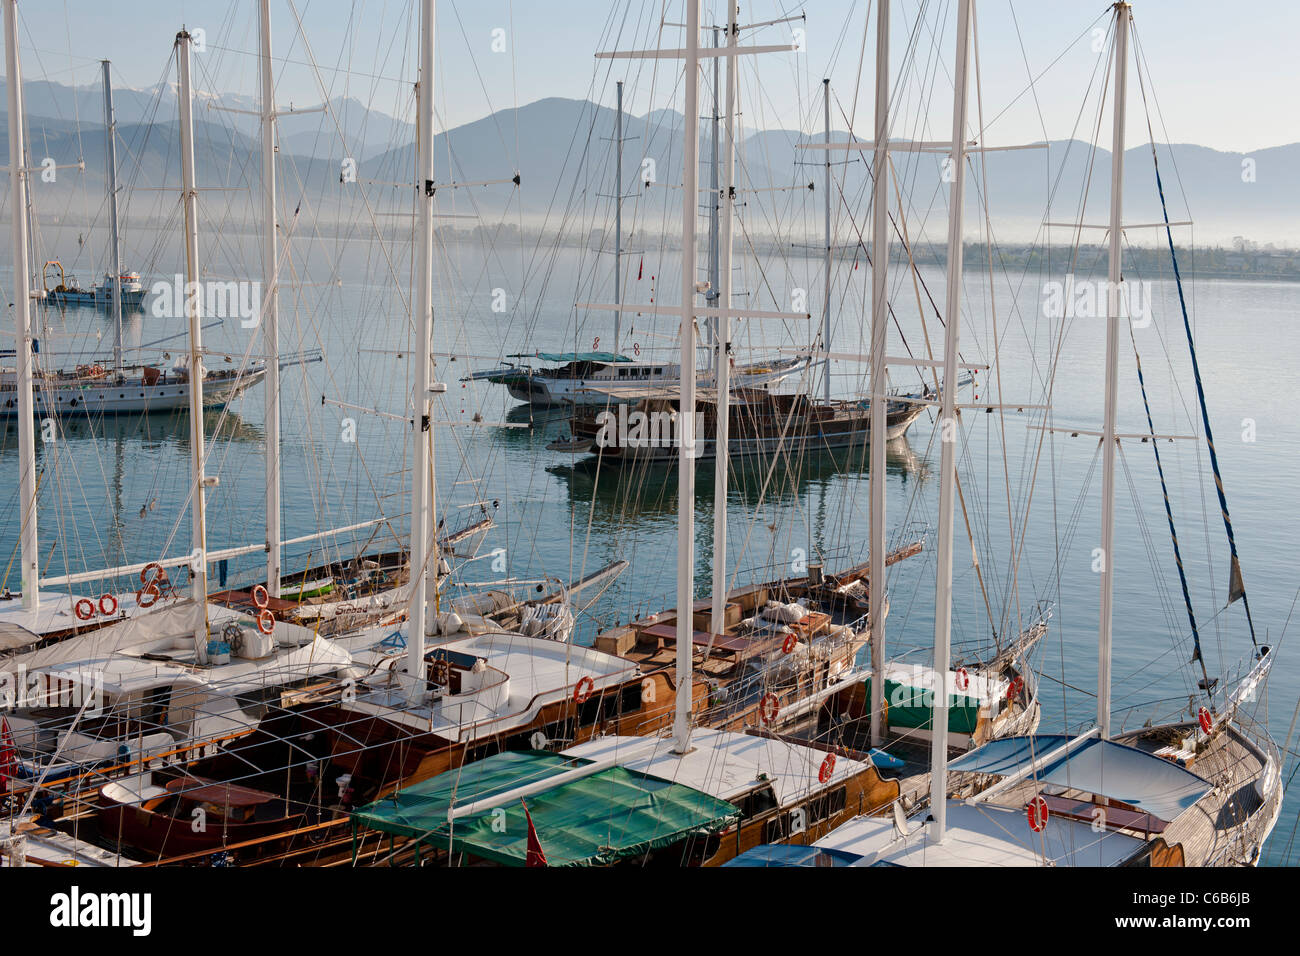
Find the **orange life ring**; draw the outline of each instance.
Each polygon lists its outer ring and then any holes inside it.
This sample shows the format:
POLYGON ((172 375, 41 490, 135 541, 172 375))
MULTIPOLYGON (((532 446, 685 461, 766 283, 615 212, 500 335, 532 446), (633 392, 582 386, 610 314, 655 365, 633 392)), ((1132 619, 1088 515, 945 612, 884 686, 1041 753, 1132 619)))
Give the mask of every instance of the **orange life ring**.
POLYGON ((765 724, 770 724, 775 721, 779 713, 779 702, 775 694, 771 693, 767 693, 760 699, 759 706, 759 716, 761 721, 765 724))
POLYGON ((969 685, 969 677, 968 673, 964 667, 959 667, 956 671, 956 686, 958 690, 965 691, 969 685))
POLYGON ((782 651, 787 655, 792 654, 798 643, 797 635, 793 632, 788 634, 783 642, 782 651))
POLYGON ((576 683, 573 695, 574 702, 578 704, 582 704, 588 701, 594 691, 595 686, 593 677, 588 676, 583 676, 576 683))
POLYGON ((273 633, 276 621, 273 613, 267 608, 262 608, 257 616, 257 626, 259 631, 264 634, 269 635, 273 633))
POLYGON ((118 602, 114 595, 110 593, 105 593, 99 598, 98 607, 101 615, 110 616, 116 614, 118 607, 118 602))
POLYGON ((76 603, 74 607, 75 616, 80 620, 90 620, 95 614, 95 606, 94 602, 87 598, 81 598, 76 603))
POLYGON ((255 605, 260 609, 264 609, 268 607, 269 603, 269 593, 266 587, 261 584, 257 584, 252 590, 252 597, 255 605))
POLYGON ((140 589, 136 591, 136 597, 137 605, 141 608, 147 608, 153 605, 161 597, 161 592, 156 583, 150 582, 140 589), (146 596, 150 597, 146 602, 145 598, 146 596))
POLYGON ((1046 802, 1041 796, 1037 796, 1027 805, 1027 817, 1030 828, 1035 832, 1041 832, 1047 824, 1049 812, 1046 802))
POLYGON ((824 784, 829 782, 832 776, 836 761, 836 756, 832 753, 828 753, 824 759, 819 769, 818 775, 818 779, 820 783, 824 784))
POLYGON ((1208 709, 1203 706, 1198 710, 1198 722, 1203 732, 1207 734, 1211 732, 1213 725, 1213 719, 1208 709))
POLYGON ((150 562, 140 571, 140 581, 142 585, 149 585, 153 583, 158 583, 159 587, 169 581, 165 570, 159 562, 150 562), (156 572, 151 576, 150 571, 156 572))
POLYGON ((1020 695, 1024 685, 1023 679, 1018 676, 1011 680, 1008 688, 1007 699, 1008 703, 1013 702, 1020 695))

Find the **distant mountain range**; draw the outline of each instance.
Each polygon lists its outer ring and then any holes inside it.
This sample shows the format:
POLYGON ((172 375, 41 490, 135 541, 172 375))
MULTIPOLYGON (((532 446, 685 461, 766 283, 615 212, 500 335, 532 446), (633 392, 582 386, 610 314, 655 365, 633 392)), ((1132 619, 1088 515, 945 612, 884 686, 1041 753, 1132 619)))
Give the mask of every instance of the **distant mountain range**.
MULTIPOLYGON (((439 184, 522 178, 518 190, 508 183, 445 192, 445 212, 494 224, 506 213, 533 229, 576 233, 604 232, 612 223, 614 111, 584 100, 545 98, 516 109, 506 109, 438 135, 435 145, 439 184)), ((414 167, 413 125, 348 97, 331 102, 329 111, 285 115, 281 120, 281 188, 287 207, 302 199, 318 219, 354 221, 363 207, 361 189, 344 181, 344 160, 353 159, 371 205, 400 212, 414 167)), ((1241 155, 1188 144, 1161 144, 1157 151, 1172 220, 1194 219, 1197 245, 1229 244, 1234 236, 1295 248, 1300 242, 1300 142, 1241 155)), ((1073 139, 1034 149, 993 152, 968 181, 970 236, 979 230, 985 181, 995 236, 1002 242, 1025 242, 1040 233, 1042 221, 1101 223, 1106 221, 1109 153, 1073 139), (1092 171, 1087 206, 1080 207, 1091 163, 1092 171)), ((37 183, 37 214, 69 220, 95 218, 106 185, 101 90, 36 80, 25 84, 30 152, 34 165, 47 156, 64 165, 85 158, 86 170, 60 170, 56 183, 37 183)), ((748 230, 755 235, 780 234, 799 243, 820 230, 821 154, 796 148, 810 138, 790 129, 750 133, 743 141, 740 187, 756 191, 745 199, 748 230)), ((681 194, 671 187, 680 182, 682 114, 660 109, 648 117, 625 116, 624 191, 635 198, 625 205, 625 223, 647 235, 673 231, 681 194), (655 184, 647 188, 641 182, 646 169, 653 169, 655 184)), ((134 223, 157 209, 156 199, 136 202, 130 187, 176 185, 179 175, 175 90, 168 85, 145 90, 114 89, 119 133, 120 182, 127 190, 126 216, 134 223)), ((256 117, 202 108, 204 103, 251 111, 258 105, 249 96, 204 94, 196 114, 197 163, 200 185, 257 189, 259 169, 256 117)), ((898 153, 895 158, 910 204, 909 219, 942 219, 947 199, 937 154, 898 153)), ((855 156, 835 173, 843 185, 833 198, 842 242, 866 226, 869 187, 867 157, 855 156)), ((1149 144, 1129 149, 1125 185, 1126 220, 1137 224, 1158 221, 1161 215, 1149 144)), ((1147 244, 1158 237, 1152 230, 1135 231, 1129 241, 1147 244)), ((1069 242, 1069 229, 1052 227, 1053 242, 1069 242)), ((709 157, 708 127, 701 145, 702 163, 709 157)), ((1087 230, 1084 241, 1101 241, 1102 230, 1087 230)), ((473 224, 469 218, 448 220, 460 229, 473 224)))

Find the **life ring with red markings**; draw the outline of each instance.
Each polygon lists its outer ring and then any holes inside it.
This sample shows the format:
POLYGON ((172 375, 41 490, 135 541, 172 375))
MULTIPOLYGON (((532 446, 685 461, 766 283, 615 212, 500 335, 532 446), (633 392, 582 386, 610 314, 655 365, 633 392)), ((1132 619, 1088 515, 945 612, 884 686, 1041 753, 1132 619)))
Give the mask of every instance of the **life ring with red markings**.
POLYGON ((261 584, 257 584, 252 590, 252 597, 255 605, 260 609, 266 609, 269 605, 269 593, 266 587, 261 584))
POLYGON ((81 598, 76 603, 74 607, 75 616, 80 620, 86 621, 91 619, 95 613, 95 606, 94 602, 87 598, 81 598))
POLYGON ((1046 802, 1042 796, 1036 796, 1027 806, 1026 810, 1029 826, 1035 833, 1040 832, 1046 827, 1049 816, 1049 810, 1046 802))
POLYGON ((833 774, 836 761, 835 753, 828 753, 822 762, 818 774, 818 779, 820 783, 824 784, 829 782, 833 774))
POLYGON ((114 595, 110 593, 105 593, 99 598, 98 607, 101 615, 106 616, 111 616, 117 613, 118 603, 114 595))
POLYGON ((782 650, 784 654, 789 655, 794 651, 798 644, 798 636, 793 632, 787 634, 782 645, 782 650))
POLYGON ((760 699, 759 706, 759 717, 763 724, 770 724, 774 722, 779 714, 780 707, 778 699, 774 693, 767 693, 760 699))
POLYGON ((581 705, 588 701, 594 692, 595 685, 594 680, 591 676, 584 676, 577 681, 574 689, 573 698, 574 702, 581 705))
POLYGON ((262 633, 268 635, 273 633, 276 621, 274 614, 267 608, 262 608, 257 616, 257 622, 258 630, 262 633))

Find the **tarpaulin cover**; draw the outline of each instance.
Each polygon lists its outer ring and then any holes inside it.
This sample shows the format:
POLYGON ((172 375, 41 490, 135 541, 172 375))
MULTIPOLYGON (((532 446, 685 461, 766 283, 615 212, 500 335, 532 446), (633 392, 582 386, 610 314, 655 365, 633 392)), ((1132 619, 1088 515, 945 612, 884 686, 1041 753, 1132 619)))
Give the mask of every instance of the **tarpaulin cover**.
POLYGON ((848 867, 862 858, 858 854, 812 846, 769 844, 756 846, 724 864, 724 867, 848 867))
MULTIPOLYGON (((1209 792, 1212 786, 1196 774, 1158 756, 1117 742, 1092 738, 1080 744, 1067 754, 1054 759, 1038 769, 1032 778, 1041 783, 1073 788, 1127 803, 1167 822, 1174 820, 1209 792)), ((1067 735, 1033 735, 995 740, 952 761, 948 768, 954 771, 1009 775, 1069 741, 1067 735)))
MULTIPOLYGON (((689 836, 719 832, 740 816, 737 807, 700 791, 616 766, 527 796, 525 800, 549 866, 602 865, 668 846, 689 836)), ((506 865, 525 865, 528 829, 521 800, 513 799, 479 814, 449 823, 446 815, 454 797, 456 806, 497 795, 589 763, 543 752, 509 752, 492 756, 404 789, 353 813, 354 825, 417 839, 425 843, 506 865)))

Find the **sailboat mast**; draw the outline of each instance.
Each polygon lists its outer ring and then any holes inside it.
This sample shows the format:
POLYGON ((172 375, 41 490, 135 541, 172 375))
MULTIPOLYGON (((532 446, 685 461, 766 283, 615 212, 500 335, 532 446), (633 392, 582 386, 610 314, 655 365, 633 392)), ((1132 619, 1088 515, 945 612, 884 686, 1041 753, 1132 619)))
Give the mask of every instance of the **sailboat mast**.
POLYGON ((275 179, 276 117, 274 106, 269 0, 260 0, 259 7, 263 212, 263 263, 264 307, 262 316, 264 349, 266 354, 266 401, 265 422, 267 589, 270 596, 278 598, 280 591, 281 569, 280 372, 278 353, 278 286, 276 187, 275 179))
POLYGON ((1103 476, 1101 533, 1100 610, 1098 652, 1098 724, 1102 740, 1110 736, 1112 616, 1113 612, 1115 471, 1117 443, 1115 435, 1117 418, 1119 330, 1123 310, 1119 284, 1122 280, 1122 202, 1126 112, 1129 3, 1115 3, 1116 26, 1114 48, 1115 61, 1112 160, 1106 346, 1105 406, 1103 430, 1103 476))
POLYGON ((677 685, 674 724, 674 752, 683 754, 689 751, 693 692, 693 580, 694 576, 695 422, 696 366, 694 313, 696 253, 696 219, 698 203, 699 127, 698 116, 699 72, 699 4, 694 0, 688 0, 687 7, 684 68, 685 92, 684 114, 682 237, 680 399, 679 405, 676 666, 677 685))
POLYGON ((870 441, 869 464, 870 531, 869 557, 871 660, 872 673, 870 734, 872 746, 880 746, 883 741, 884 672, 885 664, 885 478, 886 374, 888 238, 887 190, 888 178, 889 92, 889 0, 878 0, 875 93, 875 132, 873 170, 872 296, 870 362, 870 441))
POLYGON ((418 699, 425 693, 423 675, 429 576, 424 566, 432 560, 436 588, 438 555, 430 540, 436 517, 432 471, 433 440, 431 395, 432 385, 431 349, 433 320, 432 307, 434 157, 434 40, 436 0, 421 0, 420 69, 417 93, 417 162, 418 272, 415 305, 416 336, 412 356, 415 364, 412 427, 412 484, 409 577, 411 597, 407 639, 407 674, 412 680, 412 696, 418 699))
MULTIPOLYGON (((720 67, 719 58, 715 56, 713 62, 710 187, 709 218, 710 222, 709 241, 709 290, 705 298, 708 305, 716 305, 718 296, 720 259, 719 224, 719 101, 720 67)), ((718 318, 706 324, 712 341, 708 342, 709 348, 709 361, 716 375, 716 347, 719 341, 718 318)), ((713 46, 715 50, 720 46, 719 28, 715 26, 712 30, 713 46)))
POLYGON ((197 209, 191 70, 191 35, 183 30, 175 37, 179 86, 178 106, 181 143, 182 199, 184 224, 185 266, 185 308, 188 321, 190 350, 189 385, 189 416, 194 492, 192 507, 192 544, 195 560, 192 566, 192 594, 202 608, 202 617, 195 630, 196 653, 201 661, 206 661, 208 576, 206 550, 206 478, 204 472, 205 443, 203 417, 203 387, 201 295, 199 291, 197 209))
MULTIPOLYGON (((615 196, 615 239, 614 262, 614 305, 621 305, 621 241, 622 237, 621 222, 623 196, 622 190, 623 140, 623 81, 616 82, 616 98, 617 106, 615 140, 616 145, 615 196)), ((621 310, 614 309, 614 353, 619 355, 621 342, 621 310)))
POLYGON ((120 371, 123 361, 121 281, 122 266, 120 254, 116 146, 116 133, 110 74, 110 61, 104 60, 102 64, 104 95, 106 141, 106 160, 108 180, 108 205, 110 232, 110 263, 111 313, 114 323, 114 368, 120 371))
POLYGON ((722 168, 722 180, 715 202, 720 206, 719 243, 721 260, 717 273, 715 305, 721 310, 716 321, 716 395, 713 574, 710 628, 713 634, 724 633, 727 586, 727 491, 729 480, 729 407, 731 340, 731 315, 733 238, 735 134, 734 127, 738 65, 735 49, 738 42, 738 0, 730 0, 727 27, 727 42, 731 55, 727 56, 727 77, 724 128, 725 147, 722 168))
POLYGON ((28 236, 23 211, 28 208, 28 172, 25 166, 24 119, 18 44, 16 0, 6 0, 4 11, 7 75, 9 162, 11 205, 16 384, 18 411, 19 451, 18 462, 21 520, 20 545, 22 605, 26 610, 35 611, 39 606, 39 567, 35 459, 35 428, 33 391, 32 314, 28 236))
POLYGON ((962 237, 965 172, 965 136, 968 95, 968 59, 972 0, 961 0, 958 11, 951 160, 954 171, 950 191, 947 249, 946 328, 940 422, 942 440, 936 576, 934 662, 936 689, 932 721, 932 762, 930 812, 934 822, 929 832, 931 842, 941 843, 945 838, 947 783, 948 718, 948 683, 951 633, 953 553, 954 546, 957 424, 956 406, 963 257, 962 237))
MULTIPOLYGON (((824 219, 825 241, 824 284, 824 305, 822 343, 822 349, 826 353, 824 387, 824 399, 828 404, 831 399, 831 361, 829 357, 831 345, 831 280, 832 258, 831 231, 831 152, 829 148, 826 151, 826 158, 824 170, 824 219)), ((824 142, 829 146, 830 142, 830 79, 826 77, 823 81, 824 97, 824 142)))

